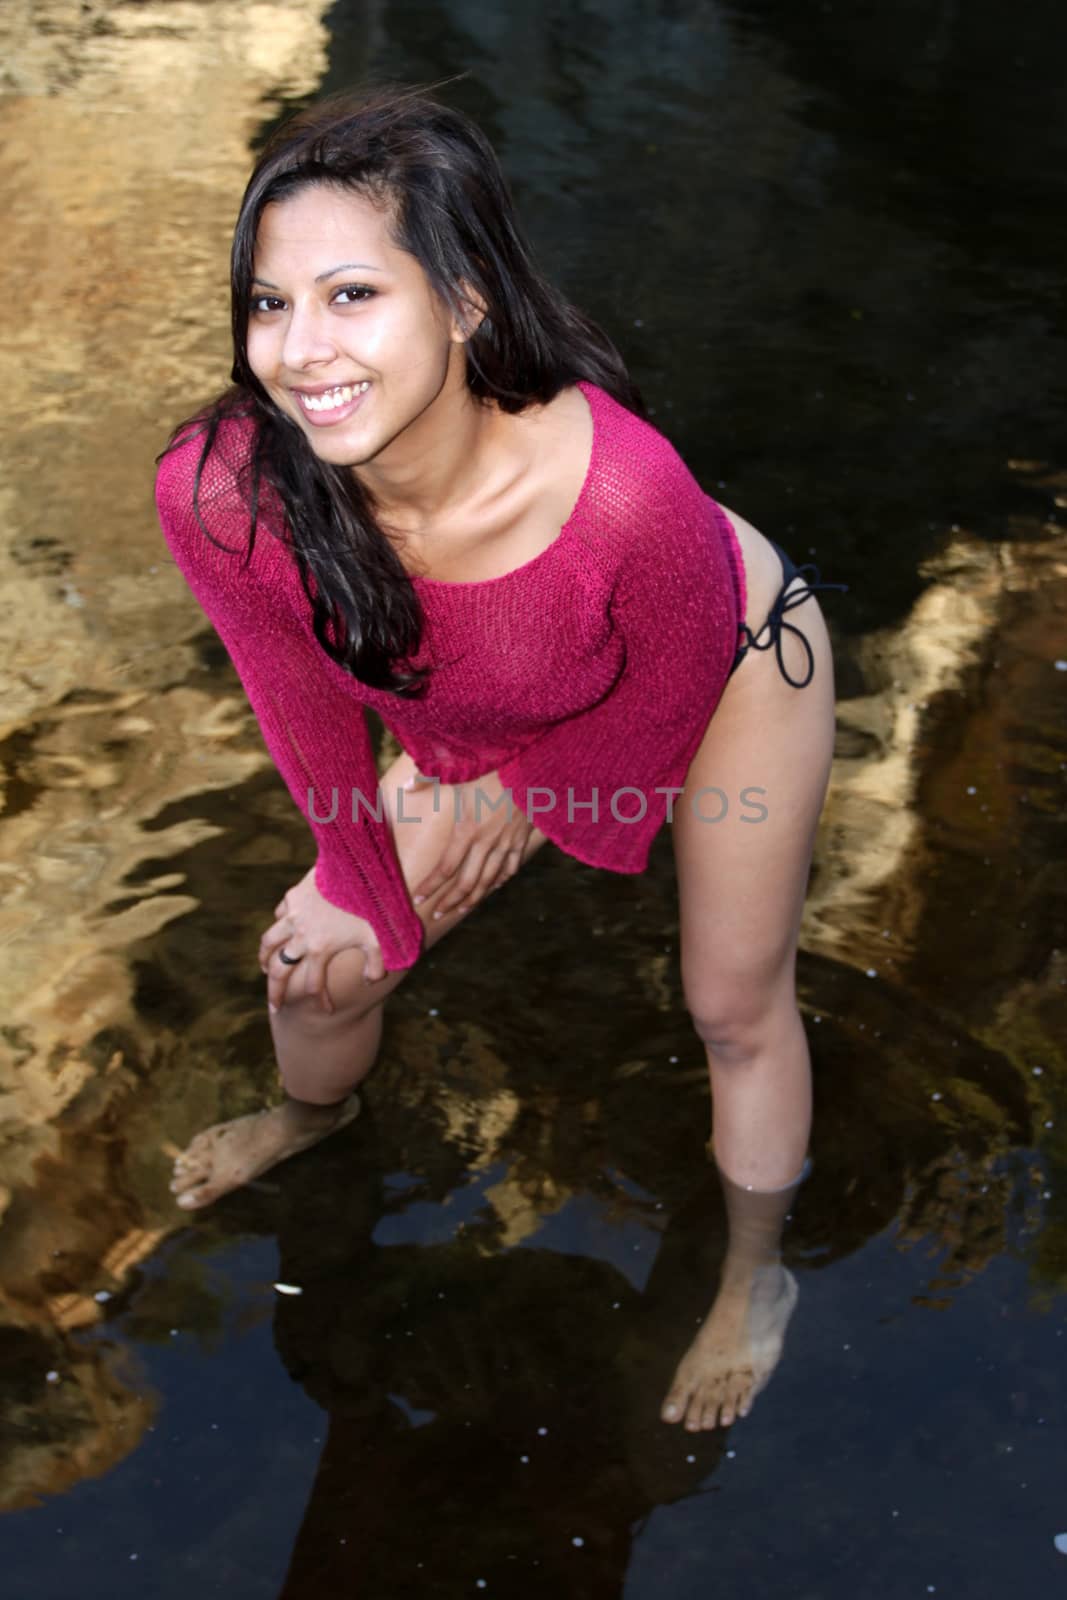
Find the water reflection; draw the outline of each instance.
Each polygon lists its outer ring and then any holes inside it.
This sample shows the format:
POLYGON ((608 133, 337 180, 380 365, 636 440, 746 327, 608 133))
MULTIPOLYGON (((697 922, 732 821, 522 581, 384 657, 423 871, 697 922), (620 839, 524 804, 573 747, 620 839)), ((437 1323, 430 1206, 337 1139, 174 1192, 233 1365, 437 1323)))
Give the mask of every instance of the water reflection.
POLYGON ((692 1493, 730 1445, 723 1431, 678 1440, 655 1423, 655 1405, 692 1326, 705 1313, 726 1243, 727 1219, 718 1183, 709 1171, 670 1220, 652 1195, 631 1195, 618 1172, 599 1173, 601 1236, 616 1235, 600 1261, 532 1236, 521 1250, 500 1251, 498 1221, 484 1185, 474 1197, 466 1175, 434 1200, 435 1183, 367 1170, 392 1130, 377 1126, 356 1153, 335 1139, 317 1161, 288 1169, 286 1206, 276 1216, 280 1278, 302 1293, 277 1298, 273 1336, 284 1367, 328 1417, 325 1443, 281 1595, 400 1592, 424 1573, 427 1586, 478 1577, 515 1595, 543 1593, 545 1582, 574 1586, 576 1551, 582 1551, 578 1593, 608 1593, 628 1557, 629 1529, 655 1506, 692 1493), (638 1284, 624 1254, 637 1241, 648 1250, 638 1284))
MULTIPOLYGON (((155 1402, 129 1389, 101 1345, 79 1345, 74 1330, 90 1327, 175 1223, 156 1155, 191 1087, 166 1075, 198 1049, 174 991, 154 1005, 140 953, 163 926, 195 909, 180 863, 184 852, 220 831, 202 800, 245 781, 265 764, 238 689, 220 697, 175 577, 162 562, 151 510, 149 466, 167 419, 215 386, 224 354, 226 241, 251 135, 272 95, 309 90, 324 66, 323 6, 225 0, 209 10, 165 4, 76 6, 51 0, 32 8, 3 8, 4 97, 0 99, 0 195, 10 227, 5 383, 10 415, 1 496, 0 580, 4 595, 1 754, 3 786, 0 936, 4 950, 4 1025, 0 1039, 0 1303, 20 1417, 5 1440, 0 1505, 20 1504, 107 1469, 136 1445, 155 1402)), ((205 1027, 210 1039, 244 1025, 240 1002, 205 1027)), ((243 854, 261 858, 253 834, 243 854)))
MULTIPOLYGON (((760 1407, 774 1449, 786 1451, 833 1287, 886 1238, 910 1265, 902 1297, 947 1312, 978 1275, 1017 1255, 1041 1305, 1067 1290, 1062 820, 1067 569, 1060 527, 1067 475, 1049 459, 1053 300, 1010 170, 995 182, 1002 254, 989 245, 989 207, 954 201, 963 146, 924 138, 921 157, 876 153, 886 121, 834 76, 844 61, 780 6, 679 8, 612 35, 593 13, 483 16, 461 6, 335 8, 285 1, 73 6, 7 10, 0 186, 6 216, 9 428, 1 494, 3 1026, 0 1030, 0 1507, 76 1506, 95 1477, 114 1528, 137 1498, 121 1465, 144 1471, 161 1406, 191 1407, 205 1373, 238 1383, 245 1338, 272 1321, 281 1364, 331 1422, 284 1593, 396 1593, 430 1575, 492 1580, 498 1592, 617 1594, 641 1518, 687 1498, 709 1505, 728 1440, 663 1428, 656 1418, 674 1366, 715 1291, 726 1241, 723 1201, 706 1162, 706 1072, 681 1010, 669 841, 639 882, 540 859, 397 996, 365 1120, 189 1229, 168 1196, 166 1145, 260 1103, 274 1076, 253 954, 263 915, 304 864, 307 844, 269 770, 238 685, 162 554, 149 500, 150 463, 168 424, 225 375, 225 245, 250 143, 278 107, 371 62, 429 76, 482 62, 465 94, 500 143, 545 249, 579 299, 628 336, 638 375, 696 468, 772 531, 819 524, 819 561, 851 581, 858 610, 841 619, 839 752, 805 928, 800 978, 817 1068, 816 1162, 784 1237, 802 1295, 781 1371, 760 1407), (277 1301, 266 1268, 242 1279, 245 1246, 274 1238, 298 1297, 277 1301), (162 1362, 175 1329, 194 1351, 180 1375, 162 1362), (709 127, 730 160, 708 161, 709 127)), ((917 86, 950 117, 946 86, 1001 33, 939 6, 917 86)), ((256 1547, 265 1522, 251 1478, 229 1481, 231 1558, 256 1547)), ((870 73, 889 24, 857 23, 870 73)), ((269 1365, 259 1369, 269 1416, 286 1404, 269 1365)), ((1017 137, 1031 124, 1012 86, 1017 137)))

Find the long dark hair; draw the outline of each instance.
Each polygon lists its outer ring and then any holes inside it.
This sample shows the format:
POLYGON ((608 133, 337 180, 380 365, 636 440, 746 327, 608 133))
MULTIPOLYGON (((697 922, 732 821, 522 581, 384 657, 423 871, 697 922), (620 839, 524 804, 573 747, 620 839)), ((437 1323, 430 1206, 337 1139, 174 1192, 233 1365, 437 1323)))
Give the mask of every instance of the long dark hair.
POLYGON ((204 439, 195 480, 194 507, 203 532, 212 537, 200 511, 200 482, 223 420, 238 415, 255 420, 254 441, 242 484, 250 515, 247 559, 251 559, 264 488, 279 498, 286 518, 285 532, 312 608, 313 631, 324 651, 368 685, 410 695, 423 693, 426 669, 393 669, 419 647, 424 619, 416 592, 394 548, 375 518, 372 497, 350 468, 319 461, 300 428, 275 406, 248 366, 247 341, 255 242, 263 209, 313 184, 341 187, 389 206, 393 241, 419 261, 433 289, 450 312, 462 316, 471 304, 464 285, 484 304, 486 315, 465 346, 469 390, 512 413, 543 403, 579 380, 590 381, 642 416, 645 409, 617 350, 600 328, 565 300, 540 274, 518 224, 508 187, 490 143, 470 119, 415 88, 386 88, 365 95, 333 97, 295 116, 273 135, 255 165, 241 204, 231 255, 233 387, 172 434, 169 449, 194 426, 204 439))

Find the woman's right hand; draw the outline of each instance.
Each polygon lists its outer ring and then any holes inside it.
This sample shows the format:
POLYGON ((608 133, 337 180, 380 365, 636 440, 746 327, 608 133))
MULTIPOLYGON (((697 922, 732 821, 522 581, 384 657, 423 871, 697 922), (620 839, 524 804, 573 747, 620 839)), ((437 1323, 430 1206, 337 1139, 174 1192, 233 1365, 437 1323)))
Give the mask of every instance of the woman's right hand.
POLYGON ((290 889, 275 908, 275 921, 262 936, 259 948, 259 965, 268 978, 268 1007, 274 1013, 285 1003, 290 983, 299 973, 298 996, 317 995, 320 1006, 328 1013, 334 1010, 325 979, 329 962, 340 950, 356 948, 364 953, 364 981, 372 982, 384 977, 386 971, 377 935, 369 922, 328 902, 317 889, 313 867, 296 886, 290 889), (302 958, 294 964, 281 961, 283 948, 288 956, 302 958))

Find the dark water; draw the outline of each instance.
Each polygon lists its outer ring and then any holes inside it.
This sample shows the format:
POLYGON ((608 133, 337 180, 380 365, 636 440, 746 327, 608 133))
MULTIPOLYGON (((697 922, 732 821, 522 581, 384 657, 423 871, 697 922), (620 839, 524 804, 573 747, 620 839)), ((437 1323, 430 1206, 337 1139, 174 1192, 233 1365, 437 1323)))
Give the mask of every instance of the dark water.
MULTIPOLYGON (((481 1594, 641 1600, 1050 1595, 1067 1580, 1064 1373, 1067 1308, 1067 1112, 1064 804, 1067 601, 1064 298, 1067 168, 1063 10, 1041 2, 897 5, 355 5, 328 10, 325 70, 274 73, 241 111, 252 144, 282 107, 372 73, 426 81, 471 72, 448 92, 495 140, 546 267, 620 342, 657 420, 705 483, 773 537, 852 587, 830 603, 841 685, 839 760, 817 857, 799 976, 817 1078, 813 1165, 784 1236, 801 1295, 781 1366, 750 1419, 725 1434, 686 1436, 656 1420, 669 1375, 714 1295, 725 1217, 703 1150, 709 1112, 701 1052, 682 1011, 669 839, 642 879, 611 878, 548 851, 406 981, 394 1000, 365 1115, 337 1138, 189 1224, 169 1205, 163 1142, 256 1104, 274 1081, 252 952, 265 912, 302 870, 307 847, 236 703, 211 711, 234 682, 175 585, 157 605, 166 647, 137 711, 174 729, 159 746, 181 777, 163 789, 114 724, 131 674, 46 697, 8 736, 8 800, 30 817, 103 750, 122 772, 135 845, 87 920, 93 947, 121 928, 122 1001, 78 1032, 72 1005, 54 1044, 39 1016, 13 1011, 7 1044, 45 1060, 41 1084, 85 1069, 29 1143, 36 1110, 9 1119, 0 1252, 4 1592, 21 1597, 226 1595, 238 1600, 481 1594), (182 896, 149 926, 137 908, 176 891, 182 896)), ((132 273, 130 294, 182 328, 160 379, 173 417, 224 375, 224 345, 202 342, 208 292, 183 308, 132 273)), ((181 262, 209 258, 202 194, 177 180, 145 202, 181 262)), ((231 45, 301 9, 232 6, 224 12, 231 45)), ((148 449, 123 458, 112 435, 100 474, 147 476, 148 449)), ((221 158, 200 176, 232 211, 240 183, 221 158)), ((148 520, 131 520, 131 560, 159 560, 148 520)), ((40 943, 17 971, 62 965, 62 945, 40 943)), ((114 96, 137 83, 120 28, 114 96)), ((72 813, 55 813, 48 848, 64 861, 72 813)), ((101 636, 119 639, 125 614, 101 601, 101 636)), ((15 870, 47 849, 11 834, 15 870)), ((41 93, 86 95, 67 67, 41 93)), ((141 30, 178 26, 158 3, 141 30)))

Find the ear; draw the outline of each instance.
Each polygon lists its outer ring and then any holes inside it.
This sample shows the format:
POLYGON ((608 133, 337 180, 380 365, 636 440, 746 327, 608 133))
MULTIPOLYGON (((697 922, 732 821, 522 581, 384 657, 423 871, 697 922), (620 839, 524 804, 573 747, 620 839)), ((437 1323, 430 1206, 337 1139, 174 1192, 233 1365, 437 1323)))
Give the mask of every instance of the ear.
POLYGON ((467 343, 478 330, 487 315, 487 307, 483 298, 467 283, 463 281, 458 288, 463 305, 461 314, 453 319, 451 336, 454 343, 467 343))

